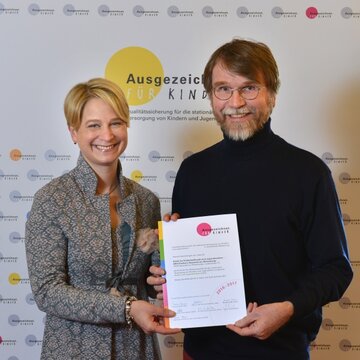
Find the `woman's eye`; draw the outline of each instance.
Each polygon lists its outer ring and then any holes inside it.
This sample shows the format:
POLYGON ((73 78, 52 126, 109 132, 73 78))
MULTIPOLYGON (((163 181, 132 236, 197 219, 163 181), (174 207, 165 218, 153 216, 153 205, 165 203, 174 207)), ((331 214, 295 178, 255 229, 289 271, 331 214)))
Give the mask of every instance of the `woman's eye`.
POLYGON ((121 126, 125 124, 123 121, 116 121, 118 122, 114 122, 113 121, 112 126, 118 127, 121 126))

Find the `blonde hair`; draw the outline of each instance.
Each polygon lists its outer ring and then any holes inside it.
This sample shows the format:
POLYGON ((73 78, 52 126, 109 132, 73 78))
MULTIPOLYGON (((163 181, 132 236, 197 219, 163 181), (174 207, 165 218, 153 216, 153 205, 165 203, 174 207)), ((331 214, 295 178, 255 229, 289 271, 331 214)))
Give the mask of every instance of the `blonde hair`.
POLYGON ((93 78, 86 82, 75 85, 68 93, 64 102, 64 112, 68 127, 71 127, 78 131, 81 124, 84 107, 89 100, 93 98, 98 98, 109 104, 119 118, 125 122, 128 128, 130 124, 129 106, 124 94, 120 87, 112 81, 102 78, 93 78))

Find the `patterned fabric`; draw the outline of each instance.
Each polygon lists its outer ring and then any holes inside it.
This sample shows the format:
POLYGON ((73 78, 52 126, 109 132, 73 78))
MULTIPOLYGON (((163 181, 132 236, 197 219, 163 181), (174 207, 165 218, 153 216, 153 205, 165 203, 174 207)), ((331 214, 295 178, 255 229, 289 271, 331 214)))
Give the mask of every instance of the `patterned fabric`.
MULTIPOLYGON (((86 360, 124 359, 128 360, 159 359, 160 353, 155 336, 145 335, 136 325, 131 328, 126 326, 124 317, 125 297, 112 296, 105 284, 113 275, 112 243, 109 200, 109 195, 95 195, 97 183, 96 175, 80 154, 77 166, 72 171, 53 180, 38 191, 35 195, 33 205, 26 226, 26 250, 30 282, 35 300, 40 310, 46 312, 46 320, 41 359, 52 360, 65 360, 69 359, 86 360)), ((126 291, 142 299, 147 299, 146 276, 150 264, 159 262, 157 251, 150 256, 136 247, 136 233, 142 228, 155 228, 160 217, 160 202, 153 193, 135 182, 122 176, 120 171, 119 178, 122 201, 116 206, 121 219, 120 228, 125 222, 131 227, 128 257, 123 256, 121 246, 119 246, 117 270, 122 270, 122 278, 136 278, 139 285, 124 285, 126 291)))

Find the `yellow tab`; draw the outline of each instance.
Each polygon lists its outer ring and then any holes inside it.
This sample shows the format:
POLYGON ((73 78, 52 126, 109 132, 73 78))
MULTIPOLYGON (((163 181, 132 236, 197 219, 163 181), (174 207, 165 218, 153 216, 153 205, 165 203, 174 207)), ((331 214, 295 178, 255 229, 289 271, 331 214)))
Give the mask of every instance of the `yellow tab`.
POLYGON ((159 236, 159 240, 162 240, 163 238, 163 232, 162 221, 158 221, 158 226, 159 236))

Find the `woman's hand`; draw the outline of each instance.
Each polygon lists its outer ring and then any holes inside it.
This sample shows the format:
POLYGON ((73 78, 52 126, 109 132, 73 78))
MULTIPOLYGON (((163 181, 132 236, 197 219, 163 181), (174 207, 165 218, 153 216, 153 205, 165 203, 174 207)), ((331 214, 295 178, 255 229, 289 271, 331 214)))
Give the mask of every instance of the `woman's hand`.
POLYGON ((153 287, 157 293, 156 298, 159 300, 163 300, 163 292, 162 285, 166 283, 166 279, 162 276, 165 275, 165 270, 160 267, 154 265, 149 268, 149 273, 150 271, 151 275, 147 277, 147 284, 153 287))
POLYGON ((133 318, 134 321, 146 334, 157 333, 165 335, 180 333, 181 329, 176 328, 174 329, 164 327, 164 318, 170 318, 176 315, 172 310, 166 309, 162 307, 156 306, 145 301, 141 300, 136 300, 131 303, 130 314, 133 318))

